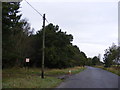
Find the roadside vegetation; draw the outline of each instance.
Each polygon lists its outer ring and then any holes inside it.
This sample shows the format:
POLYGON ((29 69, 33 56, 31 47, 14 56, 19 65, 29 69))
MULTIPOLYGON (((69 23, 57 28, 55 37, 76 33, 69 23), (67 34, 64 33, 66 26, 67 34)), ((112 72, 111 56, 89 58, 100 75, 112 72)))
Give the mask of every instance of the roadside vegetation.
POLYGON ((53 88, 60 84, 63 80, 62 79, 58 79, 58 76, 67 75, 68 75, 68 71, 71 70, 71 73, 74 74, 78 73, 84 70, 86 68, 84 67, 74 67, 74 68, 58 69, 45 69, 45 77, 43 80, 40 75, 41 75, 40 72, 41 70, 38 68, 31 68, 27 69, 23 68, 18 68, 4 69, 2 75, 3 75, 2 84, 3 88, 53 88))
POLYGON ((97 64, 93 67, 101 68, 105 70, 109 71, 120 76, 120 46, 118 46, 113 43, 112 46, 110 46, 107 50, 106 48, 103 60, 103 64, 99 65, 97 64))
POLYGON ((103 57, 104 65, 105 66, 99 66, 97 67, 103 68, 103 69, 111 72, 116 74, 120 76, 120 46, 118 46, 113 43, 112 46, 111 46, 107 49, 105 50, 104 59, 103 57))
POLYGON ((95 66, 95 67, 104 69, 105 70, 109 71, 120 76, 120 65, 113 65, 110 67, 104 67, 103 65, 101 66, 95 66))

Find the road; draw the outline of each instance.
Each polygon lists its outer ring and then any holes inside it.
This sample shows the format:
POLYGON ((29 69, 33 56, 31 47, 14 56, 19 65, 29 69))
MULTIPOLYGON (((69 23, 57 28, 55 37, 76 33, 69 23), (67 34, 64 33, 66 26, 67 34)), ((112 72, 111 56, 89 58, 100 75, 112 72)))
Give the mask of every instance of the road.
POLYGON ((78 74, 73 75, 68 78, 62 83, 61 84, 61 85, 56 88, 118 88, 118 77, 120 77, 110 72, 103 70, 99 68, 90 67, 86 67, 88 68, 82 72, 81 72, 78 74))

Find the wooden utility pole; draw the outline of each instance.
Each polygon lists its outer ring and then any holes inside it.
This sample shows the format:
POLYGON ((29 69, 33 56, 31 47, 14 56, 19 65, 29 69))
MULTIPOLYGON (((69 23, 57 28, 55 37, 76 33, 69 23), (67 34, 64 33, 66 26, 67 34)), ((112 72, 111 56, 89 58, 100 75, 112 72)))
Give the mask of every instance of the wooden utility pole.
POLYGON ((44 59, 45 47, 45 13, 43 16, 43 45, 42 58, 42 67, 41 78, 44 78, 44 59))

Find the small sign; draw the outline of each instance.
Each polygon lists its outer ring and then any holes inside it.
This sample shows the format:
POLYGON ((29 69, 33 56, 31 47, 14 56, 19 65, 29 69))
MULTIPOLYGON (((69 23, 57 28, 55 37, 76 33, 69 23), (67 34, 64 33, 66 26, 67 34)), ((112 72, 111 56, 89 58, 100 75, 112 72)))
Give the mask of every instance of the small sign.
POLYGON ((26 62, 29 62, 30 61, 29 58, 26 58, 26 62))

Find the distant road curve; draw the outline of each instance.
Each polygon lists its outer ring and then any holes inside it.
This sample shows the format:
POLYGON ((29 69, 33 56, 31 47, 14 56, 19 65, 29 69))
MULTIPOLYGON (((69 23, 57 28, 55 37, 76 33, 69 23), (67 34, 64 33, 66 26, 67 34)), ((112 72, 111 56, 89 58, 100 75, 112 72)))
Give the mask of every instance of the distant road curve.
POLYGON ((78 73, 80 74, 73 75, 71 76, 58 86, 57 88, 118 88, 118 78, 120 78, 120 77, 110 72, 103 70, 99 68, 96 68, 87 66, 87 69, 82 72, 78 73))

